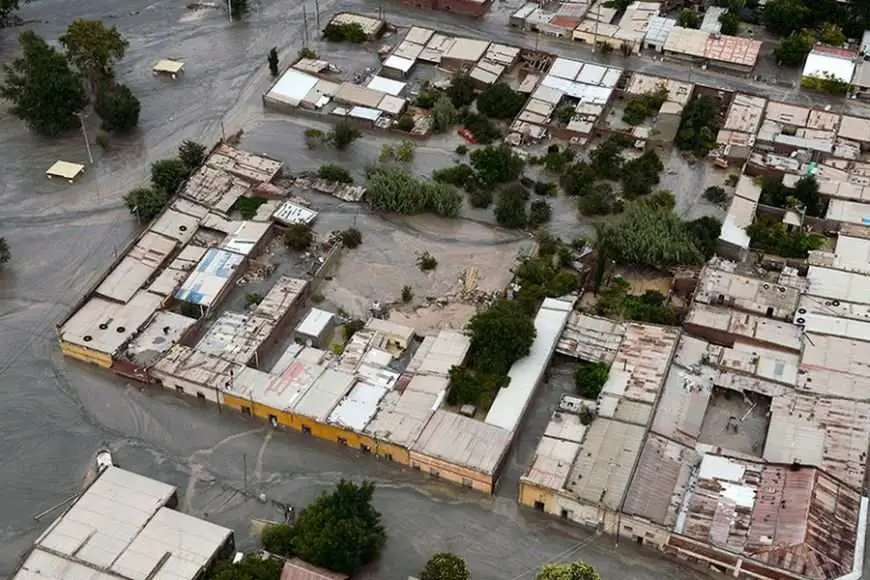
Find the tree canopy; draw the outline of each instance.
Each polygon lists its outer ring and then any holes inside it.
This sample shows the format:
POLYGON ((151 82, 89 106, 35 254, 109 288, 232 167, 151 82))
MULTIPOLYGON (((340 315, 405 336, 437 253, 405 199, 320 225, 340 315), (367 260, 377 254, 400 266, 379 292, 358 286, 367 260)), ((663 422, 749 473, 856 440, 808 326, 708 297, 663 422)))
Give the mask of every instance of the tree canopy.
POLYGON ((622 166, 621 177, 623 194, 626 198, 631 199, 651 193, 653 187, 659 183, 659 174, 664 168, 663 164, 654 150, 648 150, 639 157, 626 162, 622 166))
POLYGON ((615 180, 619 180, 621 175, 621 170, 624 163, 624 159, 621 153, 623 146, 622 140, 617 137, 611 137, 600 144, 589 153, 590 162, 590 166, 593 171, 595 176, 602 179, 615 180))
POLYGON ((294 554, 312 564, 350 575, 354 574, 364 566, 377 558, 386 540, 386 532, 381 520, 381 515, 372 505, 374 486, 370 481, 358 484, 342 479, 332 493, 322 495, 300 513, 293 527, 295 534, 293 541, 294 554))
POLYGON ((136 215, 140 222, 147 222, 154 218, 162 211, 169 199, 169 195, 162 189, 151 187, 141 187, 130 191, 124 198, 125 203, 132 214, 136 215))
POLYGON ((356 140, 361 136, 361 132, 346 122, 342 121, 334 126, 333 131, 329 133, 328 138, 329 142, 338 150, 345 150, 356 140))
POLYGON ((473 80, 466 74, 458 74, 452 78, 451 83, 446 90, 446 94, 456 109, 465 107, 471 104, 474 100, 476 95, 473 80))
POLYGON ((76 114, 84 109, 87 103, 80 76, 71 69, 65 57, 32 31, 25 31, 18 37, 23 54, 4 67, 6 78, 0 90, 0 96, 12 102, 11 113, 26 122, 31 129, 42 135, 53 136, 78 126, 79 122, 76 114))
POLYGON ((521 184, 517 183, 505 188, 499 193, 494 213, 499 226, 510 229, 520 229, 525 227, 528 222, 528 217, 526 209, 526 201, 529 194, 521 184))
POLYGON ((7 262, 11 259, 11 255, 8 243, 4 237, 0 237, 0 264, 3 264, 7 262))
POLYGON ((796 67, 802 65, 807 55, 812 49, 815 42, 815 38, 811 31, 804 30, 802 31, 797 31, 780 41, 774 50, 774 54, 777 60, 781 65, 789 67, 796 67))
POLYGON ((207 150, 205 146, 197 142, 190 140, 184 140, 178 149, 178 157, 191 174, 205 162, 207 150))
POLYGON ((809 9, 805 5, 801 0, 769 0, 764 6, 761 16, 763 24, 769 30, 781 36, 787 36, 804 27, 805 22, 810 13, 809 9))
POLYGON ((470 364, 474 370, 505 376, 515 361, 527 355, 530 351, 536 332, 532 319, 523 309, 521 305, 514 301, 499 300, 486 310, 475 315, 468 324, 468 329, 471 335, 470 364))
POLYGON ((178 191, 189 175, 189 170, 182 160, 177 158, 169 158, 156 161, 151 165, 151 181, 154 188, 162 190, 171 196, 178 191))
POLYGON ((382 167, 374 171, 368 178, 366 200, 372 208, 378 211, 410 215, 424 213, 432 213, 446 217, 457 217, 462 206, 462 196, 451 186, 441 183, 419 180, 405 170, 394 167, 382 167))
POLYGON ((719 129, 719 112, 716 104, 712 98, 706 95, 701 95, 693 98, 684 109, 681 115, 681 121, 676 139, 677 146, 682 150, 694 151, 698 156, 704 156, 715 147, 716 135, 719 129))
POLYGON ((433 130, 439 133, 445 132, 458 122, 458 115, 457 111, 449 97, 441 93, 438 98, 432 106, 433 130))
POLYGON ((789 231, 782 222, 768 215, 759 215, 755 221, 745 230, 750 237, 750 245, 753 249, 778 255, 783 257, 803 259, 807 258, 809 251, 819 249, 824 243, 824 236, 818 234, 806 233, 799 229, 789 231))
POLYGON ((526 96, 513 90, 510 86, 505 83, 495 83, 486 89, 477 99, 477 108, 479 112, 489 117, 497 119, 511 119, 517 115, 522 109, 527 99, 526 96))
POLYGON ((472 151, 469 157, 471 165, 476 171, 480 184, 485 187, 490 187, 497 184, 507 183, 517 180, 521 175, 524 163, 509 147, 502 145, 497 147, 490 146, 472 151))
POLYGON ((420 575, 420 580, 470 580, 471 577, 464 560, 452 553, 437 553, 429 559, 420 575))
POLYGON ((60 44, 66 49, 69 60, 88 81, 93 91, 101 81, 114 79, 114 64, 123 58, 129 44, 127 40, 122 37, 116 27, 107 28, 102 21, 94 20, 76 19, 68 27, 66 31, 59 39, 60 44))
POLYGON ((581 561, 578 561, 570 564, 553 564, 543 566, 536 576, 536 580, 601 580, 599 574, 589 565, 581 561))
POLYGON ((689 28, 696 29, 700 27, 701 20, 698 14, 695 10, 687 8, 681 11, 678 16, 677 25, 684 28, 689 28))
POLYGON ((283 564, 280 560, 273 558, 261 558, 255 555, 247 555, 237 564, 233 564, 227 561, 219 561, 209 576, 209 580, 278 580, 281 575, 283 564))
POLYGON ((129 132, 137 126, 140 112, 140 102, 126 85, 105 80, 98 88, 94 106, 95 112, 101 117, 103 130, 122 133, 129 132))
POLYGON ((346 24, 330 22, 324 30, 324 37, 328 40, 334 42, 341 42, 362 43, 366 41, 367 37, 365 31, 359 23, 350 23, 346 24))
POLYGON ((10 25, 15 20, 14 13, 19 7, 19 0, 0 0, 0 28, 10 25))
POLYGON ((607 381, 609 374, 609 367, 606 363, 600 362, 583 364, 577 368, 574 374, 574 379, 578 394, 582 397, 589 399, 596 399, 607 381))

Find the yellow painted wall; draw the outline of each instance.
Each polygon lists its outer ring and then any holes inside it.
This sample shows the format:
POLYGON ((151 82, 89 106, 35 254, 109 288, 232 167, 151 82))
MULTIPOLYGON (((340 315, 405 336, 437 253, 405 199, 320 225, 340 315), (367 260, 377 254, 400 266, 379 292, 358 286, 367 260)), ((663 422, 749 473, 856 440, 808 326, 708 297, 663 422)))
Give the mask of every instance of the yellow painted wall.
POLYGON ((362 449, 364 445, 371 453, 392 461, 405 465, 410 465, 409 454, 408 450, 399 446, 379 440, 367 435, 359 434, 339 426, 328 424, 322 424, 312 419, 290 412, 278 410, 229 393, 224 393, 223 400, 225 406, 241 411, 243 407, 251 408, 252 415, 269 421, 269 416, 275 416, 279 425, 301 431, 307 430, 313 436, 336 443, 343 439, 342 444, 355 449, 362 449))
POLYGON ((450 482, 477 490, 490 495, 494 492, 494 482, 492 477, 466 468, 460 467, 426 455, 412 452, 410 458, 412 467, 425 473, 450 482), (437 472, 437 476, 433 473, 433 469, 437 472), (471 482, 470 487, 467 481, 471 482))
POLYGON ((519 489, 518 502, 523 505, 535 509, 535 502, 543 502, 545 513, 554 514, 556 511, 555 495, 553 490, 542 488, 521 479, 519 489))
POLYGON ((60 344, 62 352, 67 356, 87 363, 92 364, 105 368, 111 368, 112 364, 112 359, 110 355, 102 353, 77 345, 63 341, 60 344))

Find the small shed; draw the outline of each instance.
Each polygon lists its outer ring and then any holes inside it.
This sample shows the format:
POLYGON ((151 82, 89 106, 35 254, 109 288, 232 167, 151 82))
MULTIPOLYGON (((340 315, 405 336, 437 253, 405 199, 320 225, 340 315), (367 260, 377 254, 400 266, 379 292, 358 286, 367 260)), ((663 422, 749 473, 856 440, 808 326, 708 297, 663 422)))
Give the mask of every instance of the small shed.
POLYGON ((295 329, 295 339, 297 343, 310 347, 321 348, 328 345, 334 328, 334 315, 330 312, 313 308, 303 320, 295 329))
POLYGON ((52 165, 46 172, 47 177, 51 179, 55 177, 66 179, 70 184, 74 183, 75 179, 85 172, 85 166, 80 164, 73 163, 59 160, 52 165))
POLYGON ((183 73, 184 66, 184 62, 168 59, 164 59, 157 62, 152 69, 155 75, 162 74, 169 75, 173 79, 177 78, 177 76, 183 73))

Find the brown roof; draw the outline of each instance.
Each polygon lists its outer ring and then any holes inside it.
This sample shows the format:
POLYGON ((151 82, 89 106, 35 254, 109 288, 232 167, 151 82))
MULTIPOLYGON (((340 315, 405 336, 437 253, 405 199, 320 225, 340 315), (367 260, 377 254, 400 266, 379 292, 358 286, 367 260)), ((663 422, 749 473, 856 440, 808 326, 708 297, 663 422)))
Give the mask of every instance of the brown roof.
POLYGON ((349 576, 324 569, 313 565, 296 558, 284 563, 284 565, 281 576, 281 580, 348 580, 349 576))

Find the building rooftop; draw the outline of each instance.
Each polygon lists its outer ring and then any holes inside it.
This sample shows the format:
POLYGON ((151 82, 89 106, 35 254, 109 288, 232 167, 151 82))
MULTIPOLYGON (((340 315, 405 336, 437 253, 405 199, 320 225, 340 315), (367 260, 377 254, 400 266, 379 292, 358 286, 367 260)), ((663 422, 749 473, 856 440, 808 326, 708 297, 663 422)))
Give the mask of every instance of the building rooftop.
POLYGON ((328 327, 334 318, 334 314, 328 311, 312 308, 302 321, 297 326, 295 330, 296 334, 299 335, 319 337, 322 332, 328 327))
POLYGON ((786 125, 801 127, 806 127, 811 109, 808 108, 775 101, 769 101, 765 113, 765 119, 786 125))
POLYGON ((807 56, 802 73, 802 77, 832 77, 837 80, 846 83, 851 83, 855 69, 855 53, 821 45, 817 45, 807 56))
POLYGON ((699 303, 693 304, 686 317, 684 323, 690 332, 694 332, 693 325, 703 329, 708 329, 729 334, 736 338, 753 341, 789 350, 799 351, 801 347, 801 333, 800 328, 791 322, 782 322, 751 314, 699 303))
POLYGON ((407 368, 407 372, 421 374, 447 377, 452 367, 461 365, 464 361, 471 344, 470 337, 460 332, 449 330, 440 330, 436 337, 426 337, 416 351, 407 368))
POLYGON ((815 266, 809 266, 807 275, 808 285, 807 294, 831 300, 833 306, 840 306, 836 302, 849 302, 859 304, 870 304, 870 275, 843 271, 815 266))
POLYGON ((302 206, 290 200, 286 200, 271 215, 272 219, 284 225, 303 224, 311 224, 318 218, 318 212, 307 207, 302 206))
POLYGON ((719 20, 721 16, 727 12, 727 8, 715 6, 710 6, 705 10, 700 27, 700 30, 712 33, 721 33, 722 24, 719 20))
POLYGON ((196 345, 196 349, 204 353, 210 354, 239 364, 246 365, 253 360, 261 344, 270 337, 275 326, 268 320, 247 314, 232 312, 228 311, 223 313, 218 317, 196 345))
POLYGON ((462 466, 487 475, 494 474, 503 461, 511 442, 512 434, 503 428, 443 410, 437 409, 411 448, 412 452, 443 460, 457 466, 462 466))
POLYGON ((159 379, 163 375, 177 378, 214 389, 222 389, 232 384, 233 377, 241 372, 242 366, 220 358, 183 345, 176 345, 159 360, 155 364, 151 370, 151 374, 159 379))
POLYGON ((560 490, 564 488, 576 457, 581 447, 580 443, 543 436, 540 440, 530 467, 522 479, 527 482, 540 487, 549 489, 560 490))
POLYGON ((216 248, 209 248, 205 254, 174 295, 176 299, 199 305, 208 308, 219 298, 242 264, 245 256, 216 248))
POLYGON ((207 251, 204 247, 189 244, 183 248, 169 264, 154 278, 148 288, 150 292, 164 296, 171 296, 189 275, 191 270, 195 268, 207 251))
POLYGON ((421 45, 425 45, 435 33, 430 29, 414 26, 409 29, 409 30, 405 37, 405 40, 421 45))
POLYGON ((334 572, 315 566, 297 558, 294 558, 285 562, 282 571, 280 580, 347 580, 349 577, 343 574, 334 572))
POLYGON ((703 56, 710 60, 748 67, 755 67, 762 45, 761 41, 743 37, 723 35, 711 35, 707 38, 703 56))
POLYGON ((626 333, 618 349, 610 371, 622 375, 615 384, 608 381, 610 388, 615 390, 608 392, 630 400, 653 404, 657 398, 672 358, 680 333, 679 329, 674 327, 635 323, 626 323, 626 333))
POLYGON ((870 204, 856 202, 839 199, 831 199, 824 219, 838 222, 849 223, 861 225, 870 225, 870 204))
POLYGON ((707 45, 710 34, 704 31, 676 26, 671 31, 664 46, 664 50, 668 52, 673 52, 698 57, 706 57, 707 45))
POLYGON ((123 303, 127 302, 144 286, 146 281, 158 270, 174 249, 177 243, 175 240, 147 231, 114 268, 97 288, 96 293, 104 297, 123 303))
POLYGON ((126 347, 125 354, 128 359, 142 366, 151 366, 182 338, 191 327, 197 323, 196 319, 169 311, 164 310, 156 312, 154 316, 136 337, 126 347))
POLYGON ((86 301, 59 329, 62 341, 82 346, 107 355, 112 355, 137 332, 160 306, 163 300, 161 296, 145 291, 139 291, 124 305, 95 296, 86 301))
POLYGON ((536 335, 529 354, 514 363, 508 374, 509 383, 500 389, 487 414, 485 422, 513 432, 517 429, 524 416, 530 401, 543 376, 574 305, 574 299, 568 301, 550 298, 546 298, 539 310, 534 321, 536 335))
POLYGON ((614 510, 619 509, 628 486, 630 477, 641 450, 645 432, 644 427, 600 417, 594 420, 588 428, 565 488, 575 496, 585 502, 595 505, 602 505, 614 510))
POLYGON ((870 119, 845 115, 842 118, 839 133, 839 137, 852 140, 863 143, 870 141, 870 119))
POLYGON ((184 203, 177 203, 187 201, 181 199, 161 213, 157 219, 150 225, 149 231, 174 240, 183 245, 188 243, 194 236, 201 220, 205 216, 206 208, 199 206, 193 214, 187 213, 182 209, 194 204, 190 202, 184 203))
POLYGON ((385 25, 385 21, 355 13, 343 12, 335 15, 329 24, 359 24, 367 36, 376 36, 382 30, 385 25))
POLYGON ((655 16, 650 19, 644 41, 648 44, 652 44, 658 47, 662 47, 667 41, 672 31, 677 25, 676 19, 659 16, 655 16))
POLYGON ((633 73, 625 91, 628 94, 637 95, 641 95, 656 91, 661 87, 667 88, 668 93, 667 101, 685 105, 691 97, 694 85, 693 84, 667 78, 648 75, 640 73, 633 73))
POLYGON ((791 319, 796 309, 800 294, 797 289, 776 284, 756 278, 723 271, 707 265, 702 271, 694 298, 695 302, 712 305, 719 305, 779 319, 791 319))
POLYGON ((740 93, 734 95, 723 126, 725 129, 743 132, 750 134, 754 134, 758 131, 765 108, 767 100, 761 97, 757 97, 740 93))
POLYGON ((489 46, 489 41, 480 40, 461 37, 457 37, 449 48, 443 55, 443 59, 450 59, 467 62, 476 62, 485 54, 489 46))
POLYGON ((404 447, 409 447, 415 442, 431 416, 438 408, 446 393, 449 380, 440 377, 417 375, 410 380, 401 392, 397 389, 388 393, 381 402, 380 409, 364 430, 378 438, 383 439, 404 447))
POLYGON ((246 256, 250 255, 253 250, 258 246, 265 236, 269 233, 271 225, 267 222, 245 221, 239 222, 228 222, 226 226, 229 226, 226 236, 219 245, 220 248, 246 256))
POLYGON ((281 76, 278 80, 267 93, 268 98, 294 107, 298 107, 309 93, 318 83, 320 79, 315 76, 293 68, 288 68, 281 76))
POLYGON ((95 580, 149 580, 193 580, 198 577, 232 536, 231 530, 164 507, 175 500, 175 487, 115 467, 103 472, 61 516, 35 541, 33 549, 14 576, 14 580, 69 580, 73 578, 85 578, 95 580))
POLYGON ((388 387, 359 381, 341 401, 330 414, 328 420, 331 423, 343 426, 357 432, 362 432, 371 421, 378 411, 380 403, 390 390, 388 387))
POLYGON ((325 369, 318 365, 304 364, 298 360, 293 362, 280 375, 272 374, 248 367, 243 368, 240 372, 234 375, 231 385, 223 390, 236 396, 282 411, 291 410, 325 369))
POLYGON ((625 324, 606 318, 588 315, 578 312, 572 312, 557 346, 557 352, 589 362, 604 362, 610 365, 616 356, 616 352, 626 332, 625 324))
POLYGON ((356 381, 353 375, 330 369, 325 369, 313 384, 299 400, 293 410, 297 414, 314 419, 319 422, 325 422, 335 408, 351 389, 356 381))

